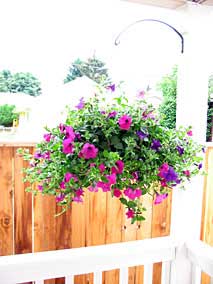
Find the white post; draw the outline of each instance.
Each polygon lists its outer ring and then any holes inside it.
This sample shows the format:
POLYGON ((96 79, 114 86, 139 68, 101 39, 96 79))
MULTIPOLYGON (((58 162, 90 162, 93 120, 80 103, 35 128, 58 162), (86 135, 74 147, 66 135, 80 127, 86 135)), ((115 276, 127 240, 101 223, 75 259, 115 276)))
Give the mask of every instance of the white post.
MULTIPOLYGON (((208 91, 208 74, 207 61, 209 45, 208 38, 208 28, 211 27, 207 24, 208 16, 206 10, 203 11, 203 7, 196 5, 190 5, 185 10, 189 25, 187 35, 184 36, 185 40, 185 50, 181 58, 178 70, 177 115, 177 126, 192 126, 193 135, 195 140, 201 143, 205 143, 206 131, 207 105, 208 91)), ((197 177, 187 186, 186 191, 177 188, 173 190, 172 218, 171 221, 171 236, 182 241, 200 238, 200 230, 202 209, 203 187, 203 177, 197 177)), ((192 267, 186 257, 184 246, 177 251, 177 258, 175 262, 175 272, 176 278, 176 284, 191 284, 192 278, 191 279, 192 267)))

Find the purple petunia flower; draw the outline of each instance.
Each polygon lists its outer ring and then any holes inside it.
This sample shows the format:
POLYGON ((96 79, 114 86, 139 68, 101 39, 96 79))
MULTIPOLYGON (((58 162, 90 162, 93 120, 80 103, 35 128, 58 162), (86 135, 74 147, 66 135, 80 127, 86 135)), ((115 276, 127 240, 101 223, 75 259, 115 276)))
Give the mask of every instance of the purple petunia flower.
POLYGON ((177 146, 176 148, 180 156, 184 154, 184 148, 180 146, 177 146))
POLYGON ((84 98, 82 98, 84 97, 80 98, 80 100, 78 104, 78 105, 75 106, 78 110, 83 109, 85 105, 84 98))
POLYGON ((43 158, 46 160, 50 160, 50 152, 48 151, 43 154, 43 158))
POLYGON ((112 92, 116 91, 115 90, 115 84, 114 84, 107 86, 106 89, 111 91, 112 92))
POLYGON ((159 140, 153 139, 151 146, 151 149, 155 151, 159 151, 159 148, 161 148, 161 144, 159 140))
POLYGON ((35 159, 39 159, 43 157, 43 154, 42 156, 41 152, 38 151, 34 153, 34 157, 35 159))
POLYGON ((136 133, 138 137, 142 140, 148 137, 150 135, 142 131, 137 131, 136 133))
POLYGON ((117 112, 115 111, 113 111, 109 113, 107 117, 110 118, 114 118, 117 114, 117 112))
POLYGON ((201 162, 198 166, 199 171, 202 167, 203 166, 201 162))
POLYGON ((79 154, 79 157, 81 157, 85 159, 97 158, 96 157, 98 153, 98 150, 93 144, 85 143, 81 150, 79 154))
POLYGON ((119 118, 118 122, 120 127, 120 129, 125 130, 129 130, 130 127, 132 122, 132 118, 131 117, 127 115, 123 115, 123 116, 119 118))

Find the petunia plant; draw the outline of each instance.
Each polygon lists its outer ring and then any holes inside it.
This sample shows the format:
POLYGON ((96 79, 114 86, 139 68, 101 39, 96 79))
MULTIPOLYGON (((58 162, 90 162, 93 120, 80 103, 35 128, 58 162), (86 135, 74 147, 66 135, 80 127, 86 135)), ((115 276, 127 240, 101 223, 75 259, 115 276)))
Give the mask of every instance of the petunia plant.
POLYGON ((94 97, 87 101, 81 98, 79 104, 73 109, 68 109, 66 121, 51 129, 46 128, 43 141, 37 144, 35 153, 31 155, 25 150, 19 150, 25 159, 29 161, 29 167, 24 169, 25 173, 25 181, 29 181, 32 185, 36 182, 36 188, 30 186, 29 190, 35 193, 40 192, 45 195, 54 195, 58 205, 62 206, 62 212, 66 211, 73 202, 83 202, 85 191, 98 192, 96 191, 111 192, 112 198, 117 198, 125 206, 127 218, 131 218, 132 222, 144 220, 143 214, 146 209, 143 205, 143 196, 147 194, 152 195, 155 204, 159 204, 167 197, 169 192, 175 187, 180 187, 193 176, 197 175, 202 167, 202 146, 193 141, 191 128, 168 129, 161 126, 154 107, 139 97, 130 104, 125 94, 117 95, 111 95, 119 92, 114 85, 108 87, 104 90, 99 88, 94 97))

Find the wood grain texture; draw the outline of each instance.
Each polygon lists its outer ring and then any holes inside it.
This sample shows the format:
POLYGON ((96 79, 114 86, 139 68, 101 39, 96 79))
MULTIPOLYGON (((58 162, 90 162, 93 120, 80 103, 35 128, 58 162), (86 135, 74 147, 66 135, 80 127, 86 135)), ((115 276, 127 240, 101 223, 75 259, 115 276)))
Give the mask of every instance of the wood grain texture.
MULTIPOLYGON (((110 192, 107 193, 106 212, 106 239, 105 244, 116 243, 121 242, 122 236, 122 219, 123 209, 122 211, 120 200, 114 197, 113 200, 110 192)), ((105 272, 105 284, 115 283, 119 283, 119 270, 114 270, 109 272, 105 272)))
POLYGON ((14 191, 13 184, 14 179, 13 172, 14 163, 13 150, 11 147, 4 147, 0 149, 0 256, 14 254, 13 233, 13 189, 14 191))
MULTIPOLYGON (((14 230, 15 254, 29 253, 32 252, 32 194, 25 191, 29 184, 23 182, 24 175, 21 170, 23 167, 27 167, 28 163, 21 158, 17 153, 17 149, 19 148, 13 147, 14 153, 14 230)), ((30 151, 32 154, 32 147, 30 151)))
MULTIPOLYGON (((203 203, 202 221, 201 226, 201 240, 210 245, 213 246, 213 147, 208 147, 206 152, 205 161, 205 170, 207 174, 204 178, 204 184, 203 203)), ((202 284, 209 284, 210 282, 210 277, 204 273, 202 273, 202 284)))
MULTIPOLYGON (((35 252, 44 251, 48 251, 55 250, 56 248, 56 222, 55 218, 56 210, 55 197, 53 196, 43 196, 39 193, 38 195, 34 197, 34 250, 35 252)), ((48 280, 44 282, 46 283, 44 284, 55 284, 55 280, 48 280)))
MULTIPOLYGON (((162 203, 157 205, 153 205, 152 216, 152 233, 151 238, 157 237, 161 237, 169 235, 170 231, 171 213, 171 211, 172 193, 170 193, 167 199, 162 202, 162 203)), ((162 264, 160 263, 158 264, 154 264, 153 269, 153 284, 161 284, 161 276, 162 264)))

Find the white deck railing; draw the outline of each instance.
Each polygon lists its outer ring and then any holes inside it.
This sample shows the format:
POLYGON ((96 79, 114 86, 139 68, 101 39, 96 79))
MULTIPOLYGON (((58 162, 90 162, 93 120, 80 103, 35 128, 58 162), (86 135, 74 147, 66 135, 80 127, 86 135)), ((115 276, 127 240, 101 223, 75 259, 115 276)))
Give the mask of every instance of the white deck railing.
MULTIPOLYGON (((175 262, 176 252, 178 248, 178 243, 167 237, 157 238, 140 241, 135 241, 98 246, 45 252, 0 257, 0 284, 13 284, 33 281, 37 284, 43 284, 46 279, 65 277, 65 284, 74 284, 74 275, 84 274, 94 272, 94 284, 102 284, 102 272, 114 269, 120 269, 119 284, 128 284, 128 267, 140 265, 144 265, 144 284, 152 284, 152 273, 153 263, 162 262, 161 284, 176 284, 175 274, 175 262)), ((212 248, 199 242, 195 242, 192 244, 187 244, 188 256, 192 263, 213 277, 213 257, 212 248)), ((192 284, 197 284, 199 280, 195 280, 192 284)), ((198 270, 196 267, 195 271, 198 276, 198 270)))

